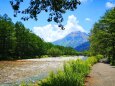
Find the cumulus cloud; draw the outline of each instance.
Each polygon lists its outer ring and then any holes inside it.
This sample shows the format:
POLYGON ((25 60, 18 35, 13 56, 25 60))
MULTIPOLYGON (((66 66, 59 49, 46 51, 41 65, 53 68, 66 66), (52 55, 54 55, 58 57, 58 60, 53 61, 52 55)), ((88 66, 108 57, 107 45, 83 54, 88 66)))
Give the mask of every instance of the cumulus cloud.
POLYGON ((85 18, 85 21, 90 22, 92 20, 89 18, 85 18))
POLYGON ((33 27, 33 30, 32 31, 37 35, 44 39, 44 40, 48 42, 52 42, 56 40, 60 39, 64 37, 70 33, 76 31, 78 31, 85 32, 85 31, 81 25, 80 25, 78 20, 74 15, 70 15, 68 18, 67 23, 64 27, 65 27, 65 30, 60 30, 62 29, 57 26, 59 25, 54 25, 50 24, 43 26, 39 26, 33 27))
POLYGON ((107 8, 111 8, 115 7, 115 3, 107 2, 106 5, 107 8))

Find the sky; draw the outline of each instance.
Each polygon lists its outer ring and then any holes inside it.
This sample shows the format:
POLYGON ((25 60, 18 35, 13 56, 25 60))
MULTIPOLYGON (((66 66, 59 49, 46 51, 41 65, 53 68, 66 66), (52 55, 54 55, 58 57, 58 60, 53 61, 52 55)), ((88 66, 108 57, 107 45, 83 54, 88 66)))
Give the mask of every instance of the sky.
MULTIPOLYGON (((42 38, 46 41, 48 42, 52 42, 62 38, 69 34, 70 33, 75 31, 79 31, 83 32, 90 33, 90 31, 93 27, 94 23, 98 21, 100 18, 100 17, 104 15, 104 14, 107 10, 112 8, 115 7, 115 0, 79 0, 81 1, 81 5, 79 5, 75 11, 68 11, 64 14, 62 15, 64 19, 65 20, 61 23, 64 25, 65 29, 66 30, 61 30, 55 22, 47 22, 48 14, 48 13, 43 12, 39 15, 38 16, 38 21, 37 21, 30 19, 27 21, 20 20, 22 15, 19 14, 17 17, 14 17, 13 14, 14 12, 9 2, 11 0, 0 0, 0 15, 2 15, 6 13, 12 20, 15 24, 16 21, 21 21, 25 26, 26 27, 30 29, 34 33, 42 38)), ((24 0, 24 3, 22 3, 20 9, 24 9, 24 8, 28 7, 29 1, 30 0, 24 0)))

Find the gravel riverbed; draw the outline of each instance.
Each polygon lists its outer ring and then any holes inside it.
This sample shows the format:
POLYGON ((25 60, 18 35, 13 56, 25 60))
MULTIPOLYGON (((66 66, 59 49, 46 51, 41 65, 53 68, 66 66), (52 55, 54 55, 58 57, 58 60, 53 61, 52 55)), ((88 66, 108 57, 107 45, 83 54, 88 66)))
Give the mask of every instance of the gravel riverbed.
POLYGON ((26 59, 22 60, 10 61, 0 61, 0 85, 5 84, 9 84, 19 82, 26 80, 30 80, 30 82, 32 78, 34 80, 41 79, 47 77, 47 75, 48 75, 50 71, 55 71, 59 69, 62 69, 63 67, 64 62, 70 60, 74 60, 79 58, 83 59, 85 57, 83 56, 75 56, 73 57, 54 57, 56 58, 52 57, 48 58, 34 59, 26 59))

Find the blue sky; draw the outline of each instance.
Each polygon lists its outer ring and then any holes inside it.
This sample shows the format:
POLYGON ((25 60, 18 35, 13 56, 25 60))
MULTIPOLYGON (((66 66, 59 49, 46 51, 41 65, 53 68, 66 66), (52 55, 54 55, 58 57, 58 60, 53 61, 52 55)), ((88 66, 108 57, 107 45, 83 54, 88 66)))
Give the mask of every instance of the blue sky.
MULTIPOLYGON (((115 7, 115 1, 113 0, 81 0, 82 4, 78 6, 77 10, 73 11, 68 11, 63 15, 64 19, 63 23, 61 24, 64 24, 65 28, 65 30, 64 31, 57 27, 57 24, 53 22, 47 22, 48 14, 46 13, 42 13, 39 15, 38 16, 38 21, 33 20, 31 19, 27 21, 24 21, 20 19, 21 17, 21 15, 18 15, 18 17, 13 17, 13 11, 10 5, 9 0, 0 0, 0 14, 2 15, 6 13, 11 18, 14 23, 17 21, 21 21, 25 26, 26 27, 30 29, 36 34, 42 38, 46 41, 55 41, 55 40, 63 38, 65 36, 71 32, 76 31, 80 31, 89 33, 95 22, 98 21, 101 16, 103 16, 106 11, 107 10, 113 8, 111 7, 115 7)), ((28 6, 28 1, 30 0, 25 0, 23 1, 26 2, 21 4, 21 8, 19 9, 22 9, 28 6)))

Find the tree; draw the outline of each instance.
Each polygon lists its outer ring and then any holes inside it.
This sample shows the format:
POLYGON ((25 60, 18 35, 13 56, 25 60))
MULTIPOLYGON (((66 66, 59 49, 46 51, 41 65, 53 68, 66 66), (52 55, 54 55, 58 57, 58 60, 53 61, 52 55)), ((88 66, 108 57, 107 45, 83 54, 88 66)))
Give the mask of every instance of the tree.
POLYGON ((39 37, 37 36, 28 29, 27 30, 21 22, 17 22, 15 25, 16 29, 15 28, 17 41, 16 52, 16 56, 19 57, 24 58, 28 58, 32 57, 39 56, 43 55, 45 50, 44 51, 45 47, 44 49, 44 44, 43 40, 39 37))
POLYGON ((115 8, 110 9, 112 10, 107 11, 103 17, 100 17, 102 18, 98 21, 100 22, 95 23, 95 24, 91 32, 90 40, 91 44, 91 48, 90 48, 94 55, 95 54, 100 54, 104 55, 104 56, 109 58, 110 60, 111 58, 111 64, 115 65, 115 15, 114 17, 115 13, 115 8))
POLYGON ((7 57, 9 57, 14 58, 12 57, 15 52, 16 40, 15 34, 15 30, 14 27, 15 29, 14 25, 9 17, 5 14, 4 16, 0 18, 0 59, 7 59, 7 57))
POLYGON ((47 54, 53 56, 54 57, 59 56, 63 55, 62 54, 61 50, 56 47, 51 47, 47 52, 47 54))
POLYGON ((63 27, 60 23, 63 21, 62 13, 63 15, 67 10, 71 10, 72 11, 76 9, 77 9, 77 5, 81 3, 80 2, 79 0, 30 0, 30 5, 25 9, 20 11, 20 8, 19 10, 21 2, 23 2, 23 0, 13 0, 11 1, 10 2, 10 3, 14 11, 15 11, 14 16, 16 17, 18 13, 27 14, 25 15, 29 14, 29 16, 25 16, 21 18, 24 20, 28 20, 29 18, 37 20, 37 15, 41 13, 42 11, 50 13, 49 14, 49 18, 46 20, 49 22, 53 20, 55 22, 60 24, 59 26, 59 27, 63 27))

